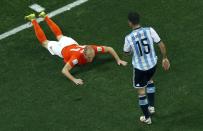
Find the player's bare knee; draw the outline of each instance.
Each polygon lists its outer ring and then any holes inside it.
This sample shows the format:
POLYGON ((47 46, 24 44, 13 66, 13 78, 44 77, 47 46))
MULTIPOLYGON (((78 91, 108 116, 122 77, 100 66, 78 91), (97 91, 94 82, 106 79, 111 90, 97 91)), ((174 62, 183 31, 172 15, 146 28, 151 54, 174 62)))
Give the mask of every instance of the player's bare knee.
POLYGON ((48 48, 48 44, 49 42, 50 41, 46 40, 42 42, 42 46, 46 48, 47 49, 48 48))
POLYGON ((137 89, 138 95, 145 95, 146 94, 145 89, 145 87, 137 89))
POLYGON ((63 35, 59 35, 56 37, 58 41, 63 37, 63 35))

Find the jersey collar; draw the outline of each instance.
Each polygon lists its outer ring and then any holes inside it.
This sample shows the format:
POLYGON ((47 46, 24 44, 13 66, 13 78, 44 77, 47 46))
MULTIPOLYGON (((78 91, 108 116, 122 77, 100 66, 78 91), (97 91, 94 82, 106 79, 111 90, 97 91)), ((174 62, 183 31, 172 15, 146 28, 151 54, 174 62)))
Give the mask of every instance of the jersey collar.
POLYGON ((143 27, 141 26, 139 27, 138 27, 132 30, 137 30, 143 27))

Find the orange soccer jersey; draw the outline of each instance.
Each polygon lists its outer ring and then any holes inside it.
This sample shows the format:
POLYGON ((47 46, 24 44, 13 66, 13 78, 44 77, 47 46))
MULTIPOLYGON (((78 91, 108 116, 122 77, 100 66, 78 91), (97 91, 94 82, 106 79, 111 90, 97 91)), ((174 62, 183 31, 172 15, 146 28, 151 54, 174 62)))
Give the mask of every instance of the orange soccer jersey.
MULTIPOLYGON (((83 51, 84 51, 85 46, 82 46, 74 44, 73 45, 67 46, 62 49, 62 55, 64 59, 65 64, 66 63, 68 63, 73 67, 78 64, 78 65, 82 65, 87 63, 87 60, 85 59, 83 51)), ((104 48, 103 46, 91 45, 93 48, 95 52, 95 55, 99 53, 104 53, 104 48)))

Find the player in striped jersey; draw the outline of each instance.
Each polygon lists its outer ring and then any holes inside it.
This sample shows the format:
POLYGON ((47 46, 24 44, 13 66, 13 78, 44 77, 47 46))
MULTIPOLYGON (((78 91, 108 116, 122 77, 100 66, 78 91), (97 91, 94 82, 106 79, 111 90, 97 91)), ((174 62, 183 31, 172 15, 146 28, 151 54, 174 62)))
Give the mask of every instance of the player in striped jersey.
POLYGON ((75 78, 70 72, 71 69, 77 65, 84 65, 84 64, 92 62, 96 55, 99 54, 103 54, 107 53, 112 55, 115 59, 118 65, 126 66, 127 64, 128 63, 120 59, 116 52, 112 47, 106 46, 99 46, 94 44, 92 45, 80 45, 73 39, 69 37, 63 35, 61 30, 56 23, 49 18, 45 13, 46 12, 42 12, 38 15, 43 18, 45 18, 44 19, 52 31, 55 35, 58 41, 53 41, 47 40, 47 39, 43 31, 40 26, 37 22, 35 16, 35 14, 31 14, 27 16, 25 16, 25 19, 30 20, 33 25, 35 32, 36 36, 44 48, 45 47, 52 55, 56 55, 64 59, 65 65, 62 70, 63 74, 77 85, 82 85, 84 80, 75 78))
POLYGON ((133 82, 133 87, 137 89, 139 97, 139 104, 144 115, 144 116, 139 117, 141 121, 147 124, 152 124, 150 115, 154 113, 155 113, 154 102, 155 87, 152 78, 156 70, 157 61, 157 57, 154 48, 154 44, 158 45, 160 49, 162 56, 163 56, 162 63, 164 70, 168 70, 170 66, 169 60, 167 58, 165 45, 161 40, 159 36, 156 32, 152 27, 142 27, 139 22, 140 18, 139 14, 135 12, 132 12, 128 14, 128 19, 129 25, 133 30, 130 34, 125 37, 124 52, 127 53, 132 53, 133 55, 132 60, 132 64, 134 69, 133 82), (146 87, 146 92, 145 90, 146 87), (147 97, 146 95, 147 92, 147 97))

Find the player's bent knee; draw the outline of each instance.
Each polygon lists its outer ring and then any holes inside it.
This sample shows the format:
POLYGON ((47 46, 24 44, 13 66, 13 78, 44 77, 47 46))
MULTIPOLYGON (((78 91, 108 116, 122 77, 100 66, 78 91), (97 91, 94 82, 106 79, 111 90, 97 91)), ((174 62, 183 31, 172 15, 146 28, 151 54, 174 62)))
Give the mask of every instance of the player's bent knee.
POLYGON ((145 95, 146 94, 145 89, 145 87, 137 89, 138 95, 145 95))
POLYGON ((42 42, 42 46, 46 48, 47 50, 49 41, 47 40, 42 42))
POLYGON ((43 44, 42 46, 47 49, 48 49, 48 44, 43 44))
POLYGON ((59 35, 56 37, 58 41, 63 37, 63 35, 59 35))

